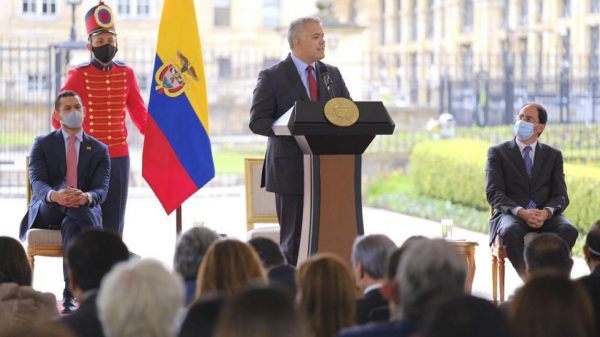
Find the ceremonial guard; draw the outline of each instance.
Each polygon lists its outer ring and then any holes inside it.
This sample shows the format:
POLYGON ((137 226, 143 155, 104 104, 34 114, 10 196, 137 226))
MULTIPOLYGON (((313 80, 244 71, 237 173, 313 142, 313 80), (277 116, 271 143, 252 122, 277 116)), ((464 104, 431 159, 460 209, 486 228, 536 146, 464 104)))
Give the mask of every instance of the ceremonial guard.
MULTIPOLYGON (((130 160, 127 139, 127 129, 125 123, 127 111, 138 130, 144 134, 148 114, 133 69, 122 62, 113 60, 118 48, 114 17, 112 9, 101 1, 87 12, 85 19, 88 37, 87 48, 91 53, 91 60, 75 67, 68 72, 65 84, 60 91, 70 90, 79 94, 83 101, 86 113, 83 125, 85 131, 108 146, 111 159, 111 172, 108 196, 102 205, 103 221, 103 228, 122 235, 128 190, 130 160)), ((61 125, 57 120, 53 120, 53 126, 57 128, 61 125)))

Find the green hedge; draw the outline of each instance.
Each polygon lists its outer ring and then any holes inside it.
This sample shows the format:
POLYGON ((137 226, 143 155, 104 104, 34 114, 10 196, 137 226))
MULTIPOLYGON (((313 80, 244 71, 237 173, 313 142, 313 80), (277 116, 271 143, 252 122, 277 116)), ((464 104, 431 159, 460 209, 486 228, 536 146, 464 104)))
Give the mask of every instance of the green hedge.
MULTIPOLYGON (((487 158, 487 150, 491 144, 486 142, 471 140, 456 140, 434 141, 423 142, 416 145, 410 158, 410 174, 414 177, 415 187, 418 192, 433 197, 446 199, 456 203, 484 210, 489 208, 485 195, 485 166, 487 158)), ((600 169, 589 165, 565 164, 566 181, 570 200, 570 204, 565 214, 576 226, 581 232, 587 232, 592 223, 600 218, 600 169)))

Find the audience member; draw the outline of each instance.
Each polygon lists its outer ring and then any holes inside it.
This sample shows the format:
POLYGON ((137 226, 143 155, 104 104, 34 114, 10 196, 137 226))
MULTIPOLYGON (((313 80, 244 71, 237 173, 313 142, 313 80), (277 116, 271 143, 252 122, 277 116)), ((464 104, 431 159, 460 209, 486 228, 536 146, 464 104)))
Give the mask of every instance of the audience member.
POLYGON ((356 293, 350 269, 339 257, 331 254, 318 254, 313 256, 300 265, 297 275, 299 309, 309 324, 309 334, 314 337, 333 337, 340 329, 354 325, 355 321, 355 303, 356 293))
POLYGON ((408 238, 403 242, 401 246, 395 249, 388 257, 386 261, 386 282, 381 289, 382 296, 387 300, 388 306, 388 310, 376 309, 373 313, 373 317, 389 317, 390 313, 399 311, 397 305, 395 296, 398 294, 398 288, 395 279, 400 261, 402 255, 410 245, 420 241, 421 240, 429 240, 425 237, 420 235, 416 235, 408 238))
POLYGON ((356 301, 357 324, 362 324, 377 321, 385 321, 389 320, 389 312, 388 303, 380 291, 385 282, 385 264, 388 257, 396 247, 395 243, 385 235, 379 234, 370 235, 357 237, 354 242, 352 250, 352 262, 355 282, 360 294, 363 296, 356 301))
POLYGON ((214 330, 217 323, 222 308, 228 299, 225 296, 221 294, 208 295, 204 296, 194 303, 189 309, 182 324, 178 337, 209 337, 213 336, 214 330))
POLYGON ((580 285, 557 273, 538 273, 526 282, 524 286, 517 290, 509 307, 509 315, 516 337, 592 337, 596 335, 592 304, 584 288, 580 285))
POLYGON ((32 280, 32 272, 25 251, 19 241, 10 237, 0 236, 0 330, 21 325, 29 325, 46 321, 56 318, 59 315, 56 306, 56 299, 54 295, 50 293, 41 293, 31 288, 32 280))
POLYGON ((431 240, 427 239, 422 239, 408 245, 406 251, 402 253, 395 281, 397 293, 393 294, 396 305, 390 322, 367 325, 341 331, 338 336, 343 337, 385 337, 390 336, 399 337, 410 336, 419 331, 425 315, 435 309, 441 301, 450 297, 464 294, 467 267, 464 259, 453 246, 444 240, 440 239, 431 240))
POLYGON ((154 260, 142 259, 123 262, 115 266, 102 281, 97 300, 98 312, 104 333, 106 337, 170 337, 175 336, 175 320, 179 310, 183 307, 184 294, 183 281, 178 274, 169 272, 162 264, 154 260))
POLYGON ((227 240, 218 241, 211 245, 201 263, 197 279, 196 300, 205 295, 217 292, 221 292, 227 296, 233 295, 242 287, 254 282, 266 282, 266 276, 257 253, 247 244, 237 240, 225 239, 227 240))
POLYGON ((586 241, 583 249, 586 261, 591 272, 591 274, 583 277, 579 280, 587 290, 593 303, 595 310, 595 315, 597 331, 600 335, 600 220, 593 224, 586 238, 586 241))
POLYGON ((509 337, 513 335, 508 321, 504 314, 498 308, 488 301, 477 297, 466 295, 462 295, 451 299, 443 303, 429 315, 423 324, 423 337, 509 337))
POLYGON ((533 238, 525 248, 524 255, 526 270, 526 275, 528 279, 533 274, 545 271, 553 271, 561 274, 569 278, 573 264, 573 261, 570 255, 570 249, 567 243, 559 236, 553 233, 540 233, 533 238))
POLYGON ((78 234, 69 244, 66 257, 69 268, 69 285, 71 291, 80 304, 79 309, 70 315, 62 317, 61 321, 65 324, 80 337, 104 337, 97 310, 96 301, 100 284, 105 275, 109 273, 113 266, 120 262, 128 260, 129 256, 128 248, 117 235, 107 231, 91 230, 78 234))
POLYGON ((257 237, 252 239, 248 242, 257 252, 261 260, 263 266, 266 270, 270 283, 281 286, 288 290, 295 297, 296 289, 295 275, 296 270, 292 265, 288 264, 282 251, 280 246, 274 241, 268 238, 262 237, 257 237))
POLYGON ((194 300, 196 289, 197 278, 199 267, 206 252, 211 244, 220 238, 216 232, 206 227, 193 227, 182 234, 177 241, 174 258, 174 269, 184 278, 185 284, 185 304, 188 305, 194 300))
POLYGON ((308 337, 306 326, 300 315, 296 314, 293 299, 288 293, 276 288, 268 287, 258 287, 240 291, 224 309, 215 333, 215 337, 308 337))

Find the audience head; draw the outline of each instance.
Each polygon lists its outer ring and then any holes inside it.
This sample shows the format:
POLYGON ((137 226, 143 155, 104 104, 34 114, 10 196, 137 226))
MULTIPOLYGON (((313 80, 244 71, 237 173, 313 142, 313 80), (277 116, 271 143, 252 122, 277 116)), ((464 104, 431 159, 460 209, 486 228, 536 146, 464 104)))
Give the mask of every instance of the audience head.
POLYGON ((214 331, 219 318, 220 313, 227 299, 221 294, 205 295, 193 304, 188 310, 179 332, 178 337, 209 337, 214 335, 214 331))
POLYGON ((297 274, 299 309, 309 323, 310 335, 317 337, 332 337, 341 329, 353 325, 355 321, 355 304, 356 292, 350 269, 340 258, 332 254, 316 254, 300 265, 297 274))
POLYGON ((595 326, 593 306, 585 289, 580 285, 557 273, 542 272, 535 275, 521 288, 517 290, 509 307, 509 314, 516 337, 584 337, 595 336, 595 326))
POLYGON ((512 334, 508 320, 502 312, 498 308, 488 301, 477 297, 465 295, 455 297, 444 302, 431 313, 423 324, 423 337, 510 337, 512 334))
POLYGON ((69 280, 71 287, 80 288, 82 292, 99 288, 101 282, 104 277, 117 263, 128 260, 129 256, 128 249, 121 239, 121 238, 109 231, 93 230, 89 230, 81 233, 74 237, 71 241, 67 249, 67 259, 70 275, 69 280))
POLYGON ((402 255, 396 280, 399 286, 399 293, 396 299, 396 303, 402 309, 394 314, 397 319, 403 318, 419 324, 426 313, 431 311, 442 299, 452 296, 463 294, 466 280, 466 261, 452 245, 441 239, 428 239, 419 241, 409 245, 407 249, 402 255))
POLYGON ((242 287, 254 282, 266 282, 265 272, 262 266, 258 255, 251 246, 238 240, 227 239, 218 241, 211 245, 202 261, 197 278, 197 285, 196 300, 203 295, 216 292, 221 292, 229 296, 233 295, 242 287))
POLYGON ((307 337, 306 328, 301 316, 296 314, 293 298, 281 290, 269 287, 258 287, 243 290, 236 294, 230 302, 224 308, 215 332, 215 337, 307 337))
POLYGON ((219 235, 214 230, 204 227, 193 227, 182 234, 177 241, 174 258, 174 268, 186 281, 191 280, 196 280, 198 273, 199 267, 210 245, 220 239, 219 235))
POLYGON ((274 241, 268 238, 262 237, 255 237, 248 241, 248 242, 255 250, 259 256, 263 266, 268 269, 287 263, 284 255, 279 245, 274 241))
POLYGON ((175 328, 174 321, 178 312, 183 305, 184 294, 183 283, 179 275, 168 271, 161 263, 155 260, 141 259, 143 260, 129 261, 118 264, 113 269, 102 281, 97 300, 98 316, 101 322, 105 337, 171 337, 175 335, 175 328))
POLYGON ((525 247, 524 256, 526 267, 526 272, 531 278, 531 274, 537 273, 543 270, 553 270, 569 277, 573 263, 570 254, 570 249, 567 243, 560 237, 556 234, 552 233, 540 233, 533 238, 529 244, 525 247))
POLYGON ((5 283, 12 282, 22 286, 31 286, 32 282, 32 273, 27 256, 23 247, 20 242, 13 238, 4 236, 0 236, 0 283, 5 283))
POLYGON ((357 287, 362 292, 369 286, 376 283, 382 283, 385 278, 385 264, 388 257, 397 247, 393 241, 387 236, 380 234, 371 234, 373 235, 360 236, 355 239, 352 250, 352 264, 357 287))
POLYGON ((64 325, 60 323, 54 322, 49 322, 47 323, 34 324, 20 325, 15 327, 11 327, 7 329, 2 329, 5 327, 0 327, 0 337, 77 337, 69 328, 64 325))
POLYGON ((586 261, 592 270, 596 265, 600 264, 600 220, 595 223, 592 226, 586 237, 584 248, 583 248, 586 261))

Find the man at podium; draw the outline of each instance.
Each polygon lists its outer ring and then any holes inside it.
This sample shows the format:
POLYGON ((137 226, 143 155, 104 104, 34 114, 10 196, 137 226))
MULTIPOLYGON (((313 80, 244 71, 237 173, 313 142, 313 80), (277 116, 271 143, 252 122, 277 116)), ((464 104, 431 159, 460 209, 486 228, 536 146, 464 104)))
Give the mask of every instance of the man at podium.
POLYGON ((254 90, 249 127, 253 133, 267 136, 268 139, 261 184, 268 191, 275 193, 277 215, 280 226, 280 244, 289 264, 297 265, 302 223, 304 185, 303 180, 303 155, 293 136, 275 136, 272 127, 274 122, 292 107, 296 101, 325 102, 334 96, 351 99, 340 71, 335 67, 319 61, 325 57, 325 38, 319 17, 303 17, 290 22, 287 37, 291 50, 288 57, 271 67, 261 71, 254 90))

